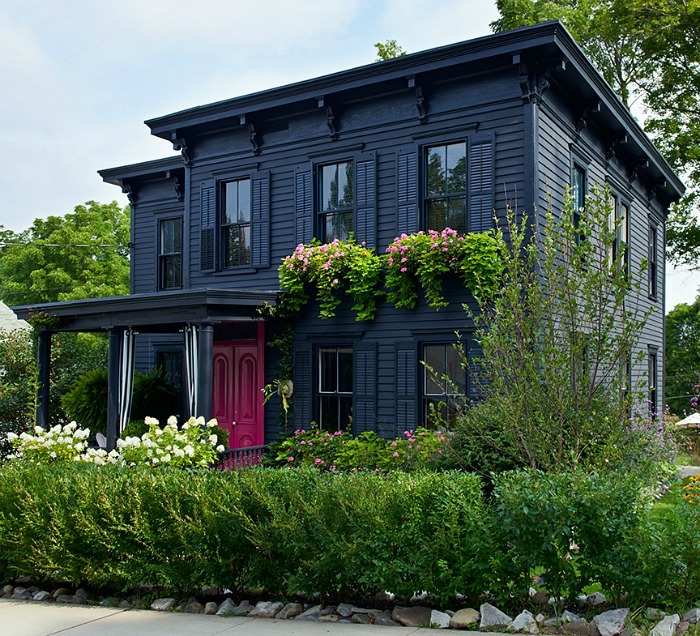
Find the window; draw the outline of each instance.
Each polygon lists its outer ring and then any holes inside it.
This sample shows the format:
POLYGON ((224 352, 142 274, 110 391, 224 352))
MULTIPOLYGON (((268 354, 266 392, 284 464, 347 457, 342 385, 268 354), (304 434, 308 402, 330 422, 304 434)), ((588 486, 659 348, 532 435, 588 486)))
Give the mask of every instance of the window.
POLYGON ((353 347, 318 347, 318 389, 319 425, 321 429, 339 431, 352 426, 353 410, 353 347))
POLYGON ((159 223, 158 287, 161 290, 182 288, 182 218, 162 219, 159 223))
POLYGON ((335 239, 348 240, 353 229, 354 196, 353 192, 354 170, 352 161, 344 161, 320 166, 318 170, 319 205, 318 214, 318 232, 320 240, 324 243, 333 241, 335 239))
POLYGON ((426 426, 433 428, 441 419, 450 421, 454 418, 459 401, 466 396, 466 374, 462 364, 460 352, 454 348, 452 344, 428 344, 423 347, 424 378, 423 387, 423 413, 426 426))
POLYGON ((162 349, 157 351, 156 358, 156 366, 162 368, 170 384, 177 390, 178 394, 181 394, 183 386, 182 377, 183 355, 181 350, 162 349))
POLYGON ((234 181, 222 182, 221 187, 220 227, 221 231, 221 264, 222 268, 228 268, 251 264, 251 179, 241 179, 234 181))
POLYGON ((425 228, 440 231, 448 227, 461 232, 466 232, 468 227, 467 218, 467 178, 466 141, 434 146, 426 148, 424 171, 424 186, 425 228))
POLYGON ((585 207, 586 185, 586 170, 577 164, 574 164, 572 175, 572 185, 571 189, 572 203, 574 208, 573 213, 572 222, 575 228, 580 227, 581 219, 585 207))
POLYGON ((648 389, 649 411, 650 415, 653 416, 657 414, 657 400, 658 394, 657 390, 658 376, 658 366, 657 349, 653 347, 650 347, 648 353, 648 389))
POLYGON ((651 223, 649 227, 648 242, 648 293, 651 298, 656 298, 658 290, 658 259, 657 236, 657 226, 651 223))
POLYGON ((610 245, 608 255, 608 262, 611 269, 616 264, 625 272, 627 272, 629 259, 628 251, 629 241, 629 205, 621 200, 617 197, 613 196, 610 201, 610 208, 608 220, 609 231, 613 234, 613 239, 610 245))

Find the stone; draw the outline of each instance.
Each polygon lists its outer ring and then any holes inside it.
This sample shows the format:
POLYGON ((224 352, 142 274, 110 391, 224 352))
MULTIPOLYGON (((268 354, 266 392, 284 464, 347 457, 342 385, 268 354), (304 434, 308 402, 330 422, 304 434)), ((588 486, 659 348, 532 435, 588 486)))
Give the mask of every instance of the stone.
POLYGON ((284 607, 283 603, 279 602, 259 601, 254 608, 248 615, 249 617, 266 618, 274 618, 277 613, 284 607))
POLYGON ((684 613, 681 620, 694 624, 700 622, 700 608, 696 607, 684 613))
POLYGON ((495 627, 509 627, 512 623, 512 619, 500 610, 489 603, 483 603, 480 607, 481 620, 479 625, 480 629, 495 627))
POLYGON ((304 611, 303 607, 300 603, 292 602, 286 604, 277 614, 275 618, 279 619, 286 620, 292 619, 299 615, 304 611))
POLYGON ((320 615, 318 621, 324 623, 335 623, 339 621, 340 617, 336 614, 327 614, 323 615, 320 615))
POLYGON ((27 592, 28 591, 33 595, 42 590, 38 587, 33 585, 27 588, 27 592))
POLYGON ((680 616, 677 614, 673 614, 664 617, 650 632, 650 636, 674 636, 676 628, 680 622, 680 616))
POLYGON ((87 604, 88 599, 88 595, 87 591, 82 588, 78 588, 73 596, 73 604, 87 604))
POLYGON ((410 598, 409 603, 412 604, 423 603, 428 600, 429 595, 428 592, 424 591, 419 594, 415 594, 410 598))
POLYGON ((335 613, 336 611, 336 606, 326 606, 328 607, 323 607, 320 612, 320 615, 323 616, 335 613))
POLYGON ((221 604, 217 610, 216 615, 221 616, 230 616, 232 611, 237 607, 234 601, 230 598, 226 598, 221 604))
POLYGON ((14 591, 14 586, 8 584, 3 586, 2 590, 2 594, 5 595, 5 594, 9 594, 11 595, 14 591))
POLYGON ((544 605, 548 603, 550 598, 548 591, 544 590, 540 590, 534 591, 533 595, 532 593, 530 599, 535 605, 544 605))
POLYGON ((107 597, 102 599, 98 604, 102 607, 119 607, 120 599, 116 597, 107 597))
POLYGON ((513 620, 509 628, 517 632, 523 632, 535 634, 539 633, 539 631, 536 620, 532 613, 527 610, 524 610, 513 620))
POLYGON ((194 614, 204 614, 204 606, 197 601, 193 602, 189 602, 185 605, 184 610, 185 613, 194 614))
POLYGON ((450 627, 450 617, 447 613, 437 610, 432 610, 430 617, 430 627, 436 627, 440 629, 446 629, 450 627))
POLYGON ((629 613, 629 608, 609 610, 598 615, 593 618, 592 624, 596 626, 602 636, 616 636, 621 633, 624 627, 624 623, 629 613))
POLYGON ((390 602, 394 601, 395 597, 394 593, 389 592, 385 591, 380 593, 379 593, 376 598, 378 601, 383 602, 390 602))
POLYGON ((336 611, 340 616, 345 618, 349 617, 354 613, 352 605, 345 603, 341 603, 337 606, 336 611))
POLYGON ((688 631, 690 627, 690 623, 686 621, 681 621, 678 625, 676 629, 675 636, 685 636, 688 631))
POLYGON ((320 605, 315 605, 307 609, 296 617, 296 620, 317 621, 320 617, 322 605, 318 604, 320 605))
POLYGON ((451 619, 454 615, 455 613, 456 612, 450 609, 445 609, 444 611, 451 619))
POLYGON ((117 606, 118 608, 123 609, 131 609, 132 607, 132 603, 127 600, 122 600, 117 606))
POLYGON ((51 594, 47 591, 37 591, 33 596, 33 600, 38 601, 47 601, 51 598, 51 594))
POLYGON ((21 587, 16 587, 13 592, 10 598, 13 600, 33 600, 33 594, 25 588, 21 587))
POLYGON ((546 619, 543 622, 543 627, 548 628, 555 629, 559 628, 561 622, 559 618, 555 617, 544 618, 546 619))
POLYGON ((206 597, 209 596, 215 596, 219 594, 219 589, 214 587, 206 587, 201 589, 201 595, 206 597))
POLYGON ((592 607, 597 607, 606 603, 607 601, 605 595, 599 592, 594 592, 586 597, 586 604, 592 607))
POLYGON ((62 594, 55 598, 55 602, 59 604, 72 604, 74 596, 71 594, 62 594))
POLYGON ((667 614, 663 611, 649 606, 646 610, 646 616, 650 619, 655 620, 659 620, 663 619, 667 614))
POLYGON ((476 610, 472 608, 465 608, 457 611, 451 619, 451 627, 455 629, 467 629, 471 626, 475 625, 480 619, 480 613, 476 610))
POLYGON ((177 604, 176 598, 159 598, 151 603, 150 608, 156 611, 167 611, 173 609, 177 604))
POLYGON ((18 576, 15 580, 16 584, 21 586, 23 585, 27 585, 31 583, 31 579, 30 577, 25 575, 20 575, 22 576, 18 576))
POLYGON ((398 623, 392 619, 392 614, 389 610, 385 610, 385 611, 378 615, 375 620, 375 625, 382 626, 389 626, 391 627, 400 625, 398 623))
POLYGON ((351 614, 350 621, 351 623, 360 624, 369 624, 373 621, 368 614, 361 613, 351 614))
POLYGON ((566 609, 562 614, 561 618, 564 623, 569 622, 586 622, 585 619, 573 613, 566 609))
POLYGON ((206 603, 204 610, 204 614, 207 615, 216 615, 218 608, 219 607, 217 603, 213 601, 211 601, 206 603))
POLYGON ((579 621, 572 621, 564 623, 562 627, 563 632, 572 636, 591 636, 591 632, 590 625, 584 620, 579 621))
POLYGON ((543 626, 546 619, 546 616, 541 613, 538 613, 535 618, 536 621, 539 627, 543 626))
POLYGON ((423 606, 411 606, 407 607, 395 607, 391 614, 391 618, 396 622, 404 626, 411 627, 430 627, 431 609, 423 606))
POLYGON ((52 597, 54 600, 63 595, 68 595, 72 592, 67 588, 62 587, 57 589, 52 593, 52 597))

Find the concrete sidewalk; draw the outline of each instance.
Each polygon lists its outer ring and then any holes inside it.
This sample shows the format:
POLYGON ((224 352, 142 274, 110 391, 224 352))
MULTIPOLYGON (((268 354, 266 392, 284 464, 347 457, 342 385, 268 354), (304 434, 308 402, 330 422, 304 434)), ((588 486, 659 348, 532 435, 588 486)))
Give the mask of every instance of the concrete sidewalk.
MULTIPOLYGON (((244 636, 325 636, 331 633, 335 636, 376 636, 380 633, 384 636, 435 636, 435 631, 426 628, 392 627, 343 623, 329 623, 236 617, 223 617, 143 610, 130 610, 0 599, 0 636, 50 636, 58 634, 68 636, 207 636, 211 635, 244 636)), ((484 636, 481 632, 459 631, 462 636, 484 636)), ((491 632, 489 636, 500 636, 491 632)))

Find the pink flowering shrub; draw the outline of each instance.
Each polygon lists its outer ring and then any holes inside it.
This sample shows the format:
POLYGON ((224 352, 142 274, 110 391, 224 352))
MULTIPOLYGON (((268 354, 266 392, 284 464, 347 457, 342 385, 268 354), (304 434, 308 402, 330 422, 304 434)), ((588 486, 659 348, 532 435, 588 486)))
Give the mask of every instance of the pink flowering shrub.
POLYGON ((354 302, 352 309, 357 312, 357 321, 373 320, 376 310, 377 299, 382 293, 380 289, 380 279, 383 268, 382 260, 371 250, 353 240, 342 241, 336 240, 330 243, 320 244, 317 240, 307 245, 299 244, 292 255, 284 259, 279 269, 280 288, 286 292, 281 300, 280 311, 284 315, 297 313, 310 299, 313 291, 320 305, 320 317, 324 319, 333 317, 342 297, 343 292, 348 294, 354 302))
POLYGON ((298 429, 289 437, 278 444, 275 453, 268 462, 275 466, 284 467, 312 467, 333 472, 364 470, 379 472, 394 470, 412 470, 434 466, 448 449, 449 439, 447 433, 419 428, 415 431, 405 431, 401 437, 393 440, 385 440, 373 432, 366 432, 356 437, 342 431, 323 431, 313 423, 309 429, 298 429))
POLYGON ((432 230, 409 235, 404 234, 396 238, 386 250, 388 270, 386 282, 389 289, 388 298, 397 308, 413 309, 418 297, 416 282, 422 287, 429 305, 437 310, 448 305, 442 294, 442 280, 450 273, 456 274, 465 286, 475 297, 488 299, 494 295, 498 289, 504 268, 504 254, 505 244, 500 233, 472 233, 461 235, 451 228, 447 228, 440 232, 432 230))

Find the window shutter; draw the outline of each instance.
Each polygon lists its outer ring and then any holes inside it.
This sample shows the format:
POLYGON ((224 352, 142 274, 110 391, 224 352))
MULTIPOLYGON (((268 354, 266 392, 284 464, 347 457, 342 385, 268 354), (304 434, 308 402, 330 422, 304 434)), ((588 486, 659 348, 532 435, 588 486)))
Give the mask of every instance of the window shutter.
POLYGON ((355 159, 355 200, 355 237, 359 243, 365 242, 368 248, 376 248, 376 191, 377 187, 376 178, 376 152, 358 153, 355 159))
POLYGON ((293 420, 297 428, 308 428, 312 418, 312 380, 311 357, 312 350, 310 342, 301 342, 296 345, 294 353, 294 360, 293 383, 294 387, 293 402, 293 420))
POLYGON ((397 342, 396 349, 396 419, 397 433, 407 430, 414 430, 417 424, 416 419, 417 384, 417 352, 415 342, 397 342))
POLYGON ((313 223, 312 208, 313 204, 312 185, 312 173, 310 164, 307 163, 296 166, 295 171, 295 241, 297 245, 301 243, 306 244, 311 242, 313 235, 313 223))
POLYGON ((262 171, 252 174, 252 260, 252 266, 261 268, 270 266, 270 180, 269 171, 262 171))
POLYGON ((470 141, 468 161, 468 228, 470 232, 484 232, 493 228, 494 206, 494 139, 492 133, 480 135, 475 135, 470 141))
POLYGON ((360 342, 355 348, 354 373, 354 388, 353 434, 358 435, 364 431, 376 431, 376 397, 377 375, 377 342, 367 343, 360 342))
POLYGON ((418 231, 418 151, 416 145, 412 144, 398 149, 397 154, 397 234, 410 234, 418 231))
POLYGON ((200 189, 200 271, 211 271, 215 269, 215 244, 216 222, 216 192, 214 180, 207 180, 201 182, 200 189))
POLYGON ((469 363, 468 384, 468 397, 470 401, 478 401, 482 399, 483 395, 483 389, 486 379, 483 362, 483 349, 480 343, 474 339, 470 339, 468 347, 468 359, 469 363))

